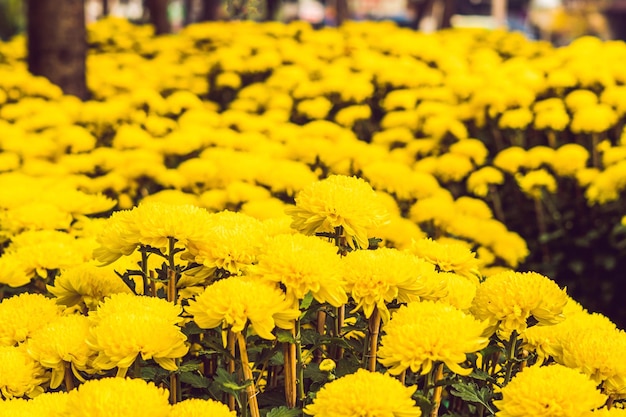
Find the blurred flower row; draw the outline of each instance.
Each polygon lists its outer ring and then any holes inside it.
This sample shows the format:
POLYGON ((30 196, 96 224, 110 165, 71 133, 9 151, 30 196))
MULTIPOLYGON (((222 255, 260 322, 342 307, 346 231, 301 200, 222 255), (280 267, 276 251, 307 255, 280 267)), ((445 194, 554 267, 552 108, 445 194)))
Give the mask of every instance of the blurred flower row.
POLYGON ((526 240, 506 226, 510 220, 504 188, 515 189, 514 202, 531 205, 539 232, 550 232, 551 196, 575 194, 579 203, 611 210, 610 221, 624 214, 617 202, 624 188, 626 88, 619 64, 626 54, 626 44, 584 38, 561 50, 505 32, 445 31, 428 36, 384 23, 350 23, 339 29, 314 30, 304 24, 219 23, 187 26, 179 35, 153 37, 151 29, 109 18, 90 27, 89 83, 93 98, 85 103, 61 94, 56 87, 25 72, 23 38, 0 44, 0 324, 0 415, 216 415, 295 416, 299 411, 318 416, 418 415, 438 412, 459 415, 619 415, 626 395, 626 334, 605 316, 587 311, 556 283, 540 273, 515 271, 530 254, 526 240))

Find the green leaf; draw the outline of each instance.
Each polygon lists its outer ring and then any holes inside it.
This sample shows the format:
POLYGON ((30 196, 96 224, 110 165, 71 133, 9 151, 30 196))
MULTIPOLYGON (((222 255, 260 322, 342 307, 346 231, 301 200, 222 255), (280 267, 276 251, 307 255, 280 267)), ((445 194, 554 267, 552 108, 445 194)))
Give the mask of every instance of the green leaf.
POLYGON ((328 374, 319 370, 319 365, 316 363, 310 363, 304 370, 304 378, 310 379, 314 382, 328 382, 328 374))
POLYGON ((310 306, 314 298, 311 292, 309 291, 304 297, 300 304, 300 310, 307 310, 310 306))
POLYGON ((283 343, 295 343, 295 339, 291 331, 278 329, 276 333, 277 341, 283 343))
POLYGON ((492 396, 491 391, 486 387, 479 388, 476 384, 472 383, 464 384, 458 383, 452 385, 451 394, 464 400, 469 402, 482 404, 488 410, 493 414, 495 413, 490 404, 490 400, 492 396))
POLYGON ((214 380, 224 392, 235 395, 244 390, 249 386, 252 381, 247 381, 240 385, 236 379, 236 375, 228 373, 227 371, 221 368, 217 368, 217 375, 214 380))
POLYGON ((289 408, 285 406, 281 406, 281 407, 274 408, 267 413, 265 417, 294 417, 301 416, 301 414, 300 410, 296 408, 292 409, 289 408))
POLYGON ((208 388, 211 384, 211 380, 205 377, 198 373, 194 372, 185 372, 180 374, 180 380, 182 383, 190 385, 195 388, 200 388, 204 389, 208 388))
POLYGON ((178 370, 175 372, 183 374, 182 373, 197 371, 201 367, 201 363, 197 361, 190 361, 186 363, 179 366, 178 370))

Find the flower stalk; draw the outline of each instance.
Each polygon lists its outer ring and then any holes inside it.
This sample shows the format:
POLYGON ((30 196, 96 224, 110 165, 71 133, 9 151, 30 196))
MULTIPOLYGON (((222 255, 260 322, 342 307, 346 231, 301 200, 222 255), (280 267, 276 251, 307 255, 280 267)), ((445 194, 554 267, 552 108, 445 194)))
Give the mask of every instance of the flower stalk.
POLYGON ((429 417, 438 417, 438 412, 441 402, 443 387, 443 385, 437 385, 443 378, 443 363, 437 363, 435 370, 435 374, 433 382, 434 386, 433 401, 433 406, 429 417))
POLYGON ((370 316, 368 325, 370 337, 369 338, 369 347, 368 366, 368 370, 373 372, 376 370, 378 339, 380 329, 381 319, 380 312, 377 306, 375 306, 371 316, 370 316))
POLYGON ((242 365, 243 374, 245 380, 250 382, 246 389, 247 394, 248 404, 250 411, 251 417, 260 417, 260 413, 256 393, 256 389, 253 376, 248 357, 245 336, 240 332, 236 334, 242 365))

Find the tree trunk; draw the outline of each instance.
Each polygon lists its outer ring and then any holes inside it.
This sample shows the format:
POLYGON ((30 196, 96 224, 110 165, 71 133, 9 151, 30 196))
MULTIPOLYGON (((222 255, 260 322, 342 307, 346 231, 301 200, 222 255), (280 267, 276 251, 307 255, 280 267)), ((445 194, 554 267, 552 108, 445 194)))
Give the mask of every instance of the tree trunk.
POLYGON ((456 0, 444 0, 444 8, 442 18, 441 28, 443 29, 452 27, 452 18, 456 12, 456 0))
POLYGON ((27 6, 28 69, 32 74, 46 77, 53 83, 59 86, 65 94, 74 95, 83 100, 87 99, 88 93, 86 82, 85 65, 87 49, 84 0, 30 0, 27 6))
POLYGON ((281 0, 266 0, 266 7, 265 20, 268 21, 272 21, 276 19, 278 12, 280 6, 281 0))
POLYGON ((336 8, 336 14, 337 26, 339 26, 345 21, 349 19, 349 12, 348 1, 346 0, 336 0, 335 4, 336 8))
POLYGON ((109 0, 102 0, 102 17, 107 17, 109 14, 109 0))
POLYGON ((146 6, 148 10, 151 22, 155 29, 155 34, 160 35, 170 33, 171 29, 170 24, 168 17, 168 8, 169 0, 146 0, 146 6))
POLYGON ((220 15, 221 0, 202 0, 202 13, 199 21, 215 21, 219 19, 220 15))

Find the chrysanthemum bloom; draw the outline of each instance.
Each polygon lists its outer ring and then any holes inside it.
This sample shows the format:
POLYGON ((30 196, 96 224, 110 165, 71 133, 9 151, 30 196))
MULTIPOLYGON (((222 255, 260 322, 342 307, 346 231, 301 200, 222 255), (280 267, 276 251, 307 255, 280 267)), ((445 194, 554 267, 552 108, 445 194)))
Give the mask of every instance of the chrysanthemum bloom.
POLYGON ((482 322, 450 305, 442 303, 429 301, 412 302, 396 311, 387 325, 383 329, 384 333, 378 353, 380 363, 387 367, 392 375, 397 375, 406 369, 423 374, 430 372, 435 362, 439 361, 444 362, 451 371, 461 375, 468 375, 472 369, 461 368, 460 364, 466 360, 466 354, 478 351, 483 348, 489 343, 489 339, 483 336, 488 323, 482 322))
POLYGON ((0 346, 11 346, 25 341, 45 325, 59 317, 61 312, 61 307, 56 304, 55 300, 39 294, 24 293, 3 299, 0 303, 0 340, 0 346))
POLYGON ((185 308, 186 312, 192 315, 194 320, 199 327, 207 329, 212 329, 221 325, 225 328, 229 327, 232 332, 241 332, 249 321, 256 333, 262 338, 271 340, 276 337, 271 333, 275 326, 285 329, 293 328, 295 319, 299 317, 300 313, 298 309, 294 307, 292 302, 286 300, 285 296, 277 286, 257 279, 235 276, 217 281, 206 287, 205 291, 189 302, 189 306, 185 308))
POLYGON ((207 416, 216 417, 236 417, 236 412, 230 410, 228 406, 220 402, 212 400, 205 400, 196 398, 192 398, 177 403, 172 406, 168 417, 203 417, 207 416))
POLYGON ((598 384, 602 383, 603 392, 617 398, 626 398, 626 365, 623 360, 623 353, 626 349, 626 333, 622 330, 617 329, 613 323, 604 316, 596 313, 592 314, 582 312, 566 319, 567 320, 557 326, 553 342, 546 348, 555 361, 568 367, 578 369, 598 384))
POLYGON ((168 391, 142 379, 116 378, 105 378, 88 381, 79 386, 77 390, 71 391, 68 399, 64 417, 82 417, 86 416, 97 417, 133 417, 137 416, 167 417, 171 408, 168 401, 169 397, 168 391))
POLYGON ((233 275, 240 275, 249 266, 255 262, 258 254, 266 241, 266 230, 262 221, 244 214, 225 210, 221 212, 209 214, 202 228, 203 232, 201 237, 189 240, 186 252, 181 255, 182 259, 192 261, 201 265, 190 273, 200 278, 212 275, 217 268, 222 269, 233 275))
POLYGON ((89 317, 91 327, 89 335, 86 341, 89 347, 99 354, 93 361, 94 368, 106 370, 118 367, 118 375, 123 376, 139 354, 144 360, 153 359, 163 368, 172 371, 178 369, 174 359, 180 358, 187 353, 186 337, 178 326, 183 320, 180 316, 183 308, 159 298, 120 293, 111 296, 101 303, 97 310, 90 312, 89 317))
POLYGON ((495 400, 494 405, 500 410, 496 413, 496 417, 524 417, 528 416, 549 417, 555 416, 570 417, 579 417, 603 405, 608 398, 596 389, 596 384, 585 375, 576 370, 557 364, 549 366, 534 366, 526 368, 515 376, 502 390, 502 400, 495 400))
POLYGON ((476 171, 472 172, 466 180, 466 184, 468 191, 477 196, 484 197, 488 194, 490 185, 498 185, 504 183, 504 177, 502 172, 496 168, 490 166, 486 166, 476 171))
POLYGON ((367 182, 359 178, 340 175, 332 175, 326 179, 316 182, 299 192, 295 199, 296 206, 285 211, 293 217, 292 227, 308 235, 319 233, 334 233, 337 227, 343 227, 342 235, 346 240, 346 244, 353 248, 365 248, 369 246, 368 231, 387 222, 388 218, 388 212, 382 203, 378 199, 376 193, 367 182))
POLYGON ((445 280, 436 273, 434 266, 410 253, 389 248, 381 248, 374 251, 358 251, 349 253, 344 260, 344 277, 347 283, 346 287, 349 293, 357 304, 352 312, 362 309, 366 318, 371 316, 375 308, 378 308, 384 323, 388 322, 390 314, 386 304, 395 300, 402 303, 423 299, 436 299, 446 295, 445 280))
POLYGON ((527 162, 527 151, 523 148, 516 146, 511 146, 499 152, 494 159, 493 164, 496 167, 506 172, 513 174, 517 173, 520 167, 525 167, 527 162))
POLYGON ((19 259, 19 264, 23 269, 22 273, 29 279, 38 276, 47 277, 48 271, 66 268, 81 264, 89 260, 94 246, 89 239, 78 239, 68 233, 52 230, 38 230, 36 231, 27 231, 13 237, 5 255, 14 256, 19 259))
POLYGON ((197 240, 203 237, 203 226, 208 220, 209 213, 204 209, 194 206, 162 203, 158 202, 151 202, 137 206, 131 210, 115 212, 108 220, 108 224, 97 238, 100 246, 94 250, 94 258, 105 264, 109 264, 123 255, 128 256, 140 245, 148 245, 160 249, 165 252, 169 242, 169 238, 174 238, 183 246, 187 244, 189 240, 197 240))
POLYGON ((478 287, 471 311, 480 320, 489 320, 504 337, 515 331, 520 335, 527 327, 527 320, 532 316, 537 320, 539 325, 552 325, 564 320, 563 310, 568 301, 568 297, 566 291, 560 288, 555 282, 544 276, 534 272, 523 273, 511 271, 507 271, 490 276, 478 287))
POLYGON ((440 301, 449 304, 463 311, 468 311, 470 309, 477 290, 478 284, 473 281, 452 272, 441 272, 440 275, 445 281, 448 294, 437 301, 440 301))
POLYGON ((323 386, 312 403, 304 408, 304 413, 309 415, 323 417, 349 417, 372 416, 405 417, 421 417, 421 410, 411 397, 418 386, 406 387, 399 381, 391 376, 360 369, 353 373, 340 378, 323 386))
POLYGON ((252 274, 260 279, 276 283, 281 283, 285 286, 287 299, 292 300, 301 300, 309 292, 321 303, 327 302, 335 307, 339 307, 347 302, 347 296, 344 288, 345 284, 343 280, 343 264, 335 246, 317 237, 298 234, 285 234, 276 236, 269 241, 264 248, 264 252, 258 257, 258 263, 252 268, 252 274))
POLYGON ((41 385, 49 379, 45 374, 44 368, 29 355, 23 346, 0 346, 0 392, 4 398, 9 399, 15 397, 34 397, 44 391, 41 385))
POLYGON ((544 190, 549 193, 555 193, 557 189, 557 182, 553 175, 544 169, 537 170, 531 171, 526 174, 517 174, 515 177, 518 184, 523 193, 530 197, 541 200, 543 191, 544 190))
POLYGON ((579 144, 573 143, 568 143, 558 148, 555 153, 555 157, 549 162, 557 175, 562 176, 569 176, 574 177, 578 171, 585 168, 590 155, 588 150, 579 144))
POLYGON ((89 333, 90 323, 86 316, 76 314, 57 318, 35 333, 27 342, 27 352, 44 367, 52 370, 50 388, 55 389, 60 385, 65 374, 66 364, 70 364, 73 370, 84 370, 94 353, 85 342, 89 333))
POLYGON ((53 286, 49 285, 47 287, 48 291, 56 297, 56 303, 69 307, 79 304, 83 304, 87 309, 92 310, 96 309, 97 305, 107 296, 118 293, 131 293, 131 290, 115 272, 112 267, 98 267, 95 263, 91 262, 63 270, 60 275, 56 277, 53 286))
POLYGON ((55 392, 43 393, 38 395, 33 399, 27 400, 23 398, 15 398, 4 401, 0 400, 0 417, 29 417, 33 416, 42 417, 61 417, 66 408, 69 395, 67 392, 59 391, 55 392))
POLYGON ((476 257, 476 254, 461 244, 450 244, 440 243, 429 238, 414 241, 408 251, 436 266, 443 272, 453 272, 468 279, 477 284, 480 276, 479 265, 479 261, 476 257))
POLYGON ((619 118, 617 114, 610 105, 603 104, 598 104, 584 107, 575 111, 572 120, 570 127, 573 133, 600 133, 606 131, 616 124, 619 118))

